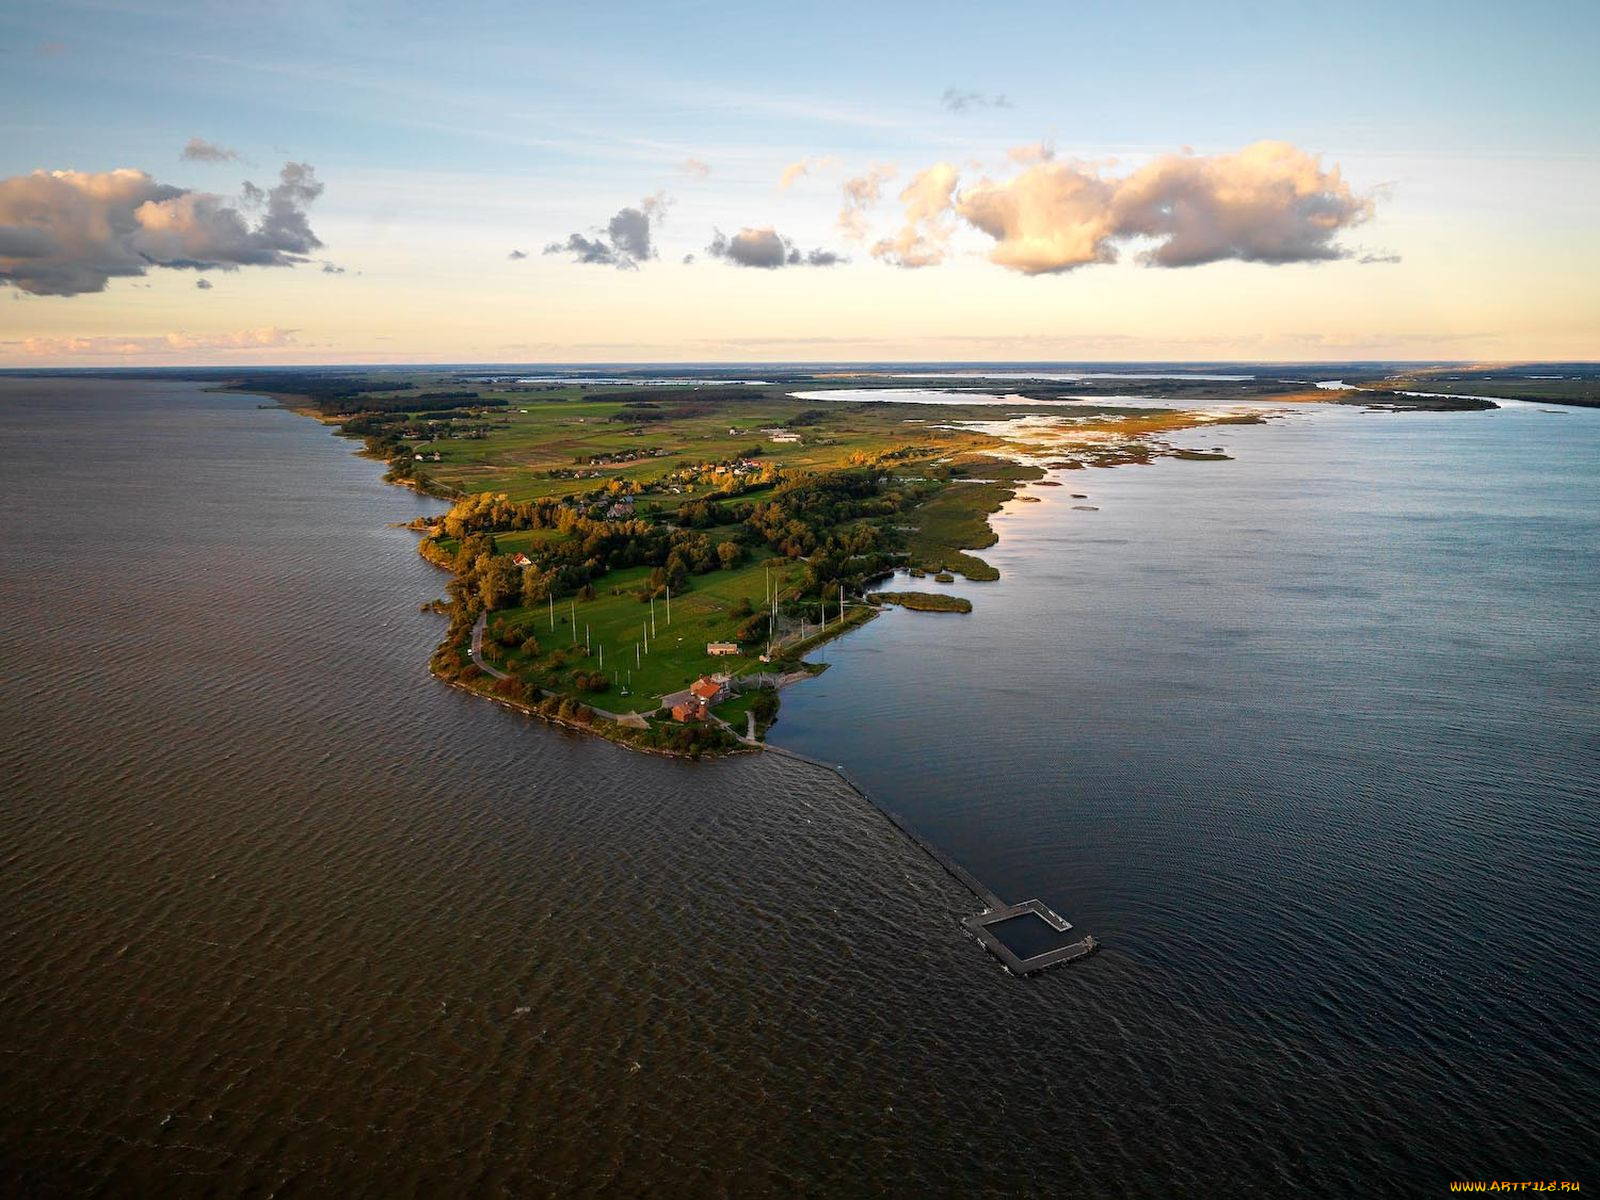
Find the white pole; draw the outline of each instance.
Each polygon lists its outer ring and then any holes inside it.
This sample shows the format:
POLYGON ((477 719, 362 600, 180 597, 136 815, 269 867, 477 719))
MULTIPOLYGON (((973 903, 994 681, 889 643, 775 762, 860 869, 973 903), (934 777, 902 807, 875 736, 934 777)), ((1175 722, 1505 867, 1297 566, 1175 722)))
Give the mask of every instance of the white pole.
POLYGON ((590 631, 590 626, 586 622, 585 629, 586 638, 585 639, 586 651, 592 651, 592 647, 590 631))
POLYGON ((654 597, 652 592, 650 599, 650 609, 651 627, 653 633, 655 630, 655 620, 654 597))
POLYGON ((639 643, 635 643, 636 657, 636 667, 640 666, 640 654, 639 643))
POLYGON ((599 648, 599 668, 603 673, 604 669, 603 642, 599 648))
POLYGON ((666 614, 667 622, 670 626, 671 621, 670 598, 670 583, 666 587, 665 597, 666 601, 666 614))

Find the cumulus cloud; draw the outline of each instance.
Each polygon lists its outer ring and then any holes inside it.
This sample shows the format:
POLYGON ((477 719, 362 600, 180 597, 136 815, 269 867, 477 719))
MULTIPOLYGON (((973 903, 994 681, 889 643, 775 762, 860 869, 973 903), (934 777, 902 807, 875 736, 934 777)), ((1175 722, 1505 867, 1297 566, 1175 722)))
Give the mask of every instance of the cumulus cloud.
POLYGON ((846 237, 858 242, 865 239, 867 231, 866 210, 879 201, 883 183, 897 174, 897 169, 893 164, 882 163, 871 166, 864 174, 846 180, 841 186, 843 204, 836 225, 846 237))
POLYGON ((191 137, 184 147, 180 157, 188 161, 223 162, 237 159, 239 155, 236 150, 196 137, 191 137))
POLYGON ((267 190, 245 182, 239 202, 158 182, 142 170, 124 169, 94 174, 71 171, 39 171, 0 180, 0 281, 37 295, 69 296, 103 291, 111 277, 142 277, 152 268, 233 270, 243 266, 289 266, 304 262, 322 244, 311 229, 306 209, 324 190, 310 165, 286 162, 276 185, 267 190))
POLYGON ((565 241, 550 243, 544 249, 543 254, 571 254, 575 262, 616 267, 620 269, 636 269, 640 263, 657 257, 652 237, 653 225, 658 224, 671 201, 664 193, 659 193, 642 199, 637 207, 623 207, 611 218, 604 229, 591 230, 592 236, 573 232, 565 241))
POLYGON ((1055 152, 1052 144, 1042 141, 1006 149, 1006 155, 1010 162, 1021 165, 1029 165, 1052 160, 1055 152))
POLYGON ((159 353, 231 351, 248 351, 283 347, 293 344, 295 330, 273 326, 222 333, 197 335, 179 331, 153 336, 27 337, 21 343, 24 353, 36 357, 53 357, 114 355, 128 357, 159 353))
POLYGON ((953 225, 948 216, 958 180, 958 170, 949 162, 942 162, 919 172, 897 198, 905 207, 905 222, 896 236, 879 240, 870 250, 873 256, 905 268, 917 268, 939 264, 947 253, 953 225))
POLYGON ((785 191, 800 178, 812 173, 838 166, 840 161, 831 155, 821 157, 805 158, 786 165, 780 173, 778 191, 785 191))
POLYGON ((770 269, 794 266, 833 266, 845 261, 839 254, 819 248, 803 251, 769 227, 745 227, 730 238, 719 230, 705 250, 708 254, 737 266, 770 269))
POLYGON ((874 255, 907 268, 930 265, 944 258, 950 233, 946 214, 955 215, 994 240, 990 260, 1028 275, 1065 272, 1088 264, 1116 262, 1121 246, 1132 241, 1145 246, 1138 259, 1148 265, 1175 268, 1227 260, 1279 264, 1350 257, 1335 238, 1372 216, 1373 200, 1353 192, 1337 167, 1323 168, 1320 159, 1284 142, 1258 142, 1236 153, 1208 156, 1164 155, 1122 177, 1094 164, 1041 161, 1004 182, 984 179, 957 192, 954 167, 941 163, 919 175, 901 197, 906 206, 905 224, 898 236, 875 244, 874 255))
POLYGON ((1004 94, 990 95, 974 91, 959 89, 952 86, 947 88, 940 97, 940 104, 950 112, 963 113, 975 108, 1011 108, 1012 104, 1004 94))
POLYGON ((710 165, 699 159, 689 156, 677 164, 677 169, 685 175, 697 180, 702 180, 708 178, 712 172, 710 165))
POLYGON ((196 280, 196 288, 203 290, 210 290, 214 287, 211 281, 203 277, 196 280))
POLYGON ((528 257, 527 252, 519 249, 514 249, 507 255, 508 259, 515 261, 524 259, 528 257))

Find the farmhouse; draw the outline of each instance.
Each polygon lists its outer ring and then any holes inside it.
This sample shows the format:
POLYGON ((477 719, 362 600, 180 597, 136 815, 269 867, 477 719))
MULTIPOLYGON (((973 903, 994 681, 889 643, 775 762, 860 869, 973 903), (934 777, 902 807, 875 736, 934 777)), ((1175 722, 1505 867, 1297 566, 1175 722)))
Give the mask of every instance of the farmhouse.
POLYGON ((732 656, 739 654, 739 647, 737 643, 731 642, 712 642, 707 644, 707 653, 711 656, 732 656))
POLYGON ((704 701, 696 697, 691 698, 673 706, 670 711, 674 720, 685 723, 701 722, 705 720, 708 712, 708 707, 704 701))
POLYGON ((526 554, 518 552, 512 556, 512 564, 519 568, 525 568, 533 565, 532 561, 526 554))
POLYGON ((702 676, 689 687, 692 696, 707 705, 716 705, 729 695, 728 676, 717 675, 715 676, 702 676))

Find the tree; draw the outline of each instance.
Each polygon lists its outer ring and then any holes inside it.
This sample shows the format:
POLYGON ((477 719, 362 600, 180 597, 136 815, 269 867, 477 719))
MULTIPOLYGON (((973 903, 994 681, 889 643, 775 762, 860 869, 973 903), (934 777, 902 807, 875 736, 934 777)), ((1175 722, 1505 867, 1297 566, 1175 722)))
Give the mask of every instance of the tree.
POLYGON ((665 565, 666 582, 670 585, 681 588, 684 580, 687 576, 688 570, 687 564, 679 552, 675 550, 669 556, 665 565))
POLYGON ((545 602, 551 596, 552 580, 550 573, 536 566, 529 566, 522 569, 521 580, 521 601, 524 606, 531 607, 545 602))
POLYGON ((521 595, 521 573, 508 556, 489 556, 486 563, 480 558, 479 579, 479 594, 485 608, 491 610, 506 606, 521 595))
POLYGON ((778 696, 774 690, 764 688, 759 691, 752 703, 751 710, 760 724, 770 724, 776 716, 779 706, 778 696))
POLYGON ((743 556, 743 550, 737 543, 730 541, 724 541, 717 545, 716 550, 717 555, 723 569, 731 569, 739 563, 743 556))

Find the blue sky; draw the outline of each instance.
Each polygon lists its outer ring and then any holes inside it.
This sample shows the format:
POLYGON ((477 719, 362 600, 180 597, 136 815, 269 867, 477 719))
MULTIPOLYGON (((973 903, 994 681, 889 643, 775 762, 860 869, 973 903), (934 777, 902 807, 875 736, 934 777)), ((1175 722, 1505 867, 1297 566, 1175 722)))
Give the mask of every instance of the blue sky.
MULTIPOLYGON (((34 338, 151 338, 159 332, 294 327, 292 355, 366 358, 404 340, 421 356, 526 345, 550 354, 626 343, 603 313, 656 324, 674 294, 708 312, 705 330, 675 311, 660 334, 634 335, 643 358, 679 337, 708 341, 775 334, 772 322, 749 320, 727 332, 751 294, 786 307, 791 338, 848 339, 830 312, 843 289, 901 314, 948 299, 978 334, 1000 338, 1046 305, 1079 345, 1096 334, 1202 347, 1209 336, 1225 358, 1281 304, 1285 277, 1299 282, 1288 339, 1335 327, 1334 341, 1385 355, 1383 338, 1404 334, 1428 356, 1575 356, 1593 349, 1596 185, 1600 7, 1587 4, 1024 4, 598 5, 58 2, 7 5, 1 75, 0 179, 35 171, 137 169, 173 187, 232 196, 245 178, 267 187, 285 160, 312 164, 325 189, 308 210, 323 249, 298 268, 211 272, 202 294, 187 271, 151 270, 145 287, 114 278, 102 293, 21 298, 18 320, 34 338), (1036 142, 1114 176, 1162 154, 1229 155, 1261 140, 1287 143, 1330 167, 1374 207, 1339 238, 1350 261, 1279 265, 1225 261, 1175 272, 1097 264, 1019 282, 983 260, 990 245, 963 224, 940 271, 904 272, 838 237, 839 185, 876 162, 897 165, 873 233, 893 233, 896 191, 918 171, 943 161, 961 168, 958 195, 1003 166, 1007 149, 1036 142), (704 256, 713 231, 770 228, 802 248, 825 247, 850 261, 818 278, 752 281, 704 256), (666 201, 651 245, 659 260, 625 272, 538 253, 548 243, 600 227, 619 209, 660 193, 666 201), (379 288, 481 309, 497 333, 424 337, 419 318, 379 302, 362 322, 337 317, 379 288), (1182 311, 1196 285, 1153 277, 1204 274, 1239 305, 1237 325, 1182 311), (1379 306, 1373 329, 1350 325, 1350 306, 1399 291, 1423 311, 1402 331, 1399 308, 1379 306), (1463 306, 1453 294, 1476 274, 1521 307, 1463 306), (179 151, 196 136, 238 153, 220 162, 180 161, 179 151), (783 166, 806 158, 821 164, 785 192, 775 186, 783 166), (557 294, 583 296, 571 321, 549 320, 557 294), (1534 326, 1524 310, 1538 296, 1554 299, 1534 326), (688 158, 710 168, 704 179, 683 171, 688 158), (1400 259, 1356 268, 1358 257, 1400 259), (1094 325, 1109 305, 1120 321, 1094 325)), ((915 338, 915 321, 884 319, 878 338, 915 338)))

